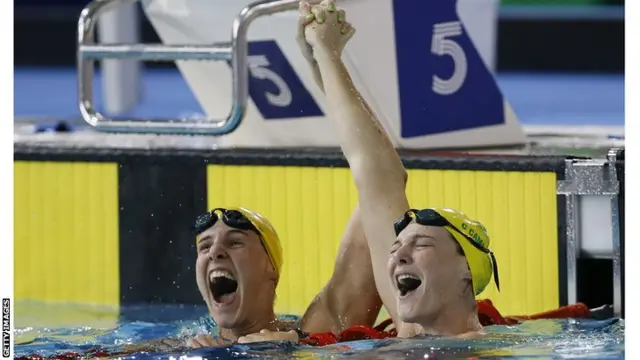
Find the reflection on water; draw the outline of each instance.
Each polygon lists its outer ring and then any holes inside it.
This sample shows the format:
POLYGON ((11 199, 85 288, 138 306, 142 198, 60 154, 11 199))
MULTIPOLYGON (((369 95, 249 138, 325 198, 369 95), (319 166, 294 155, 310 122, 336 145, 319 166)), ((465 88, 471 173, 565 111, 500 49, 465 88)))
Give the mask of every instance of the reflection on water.
MULTIPOLYGON (((357 341, 319 348, 282 343, 255 344, 251 346, 239 345, 224 348, 200 349, 186 352, 164 353, 137 352, 119 358, 134 359, 241 359, 257 358, 265 359, 309 359, 313 358, 352 359, 541 359, 624 359, 624 320, 612 319, 603 321, 589 320, 544 320, 532 321, 516 326, 495 326, 487 328, 488 335, 482 339, 464 340, 430 337, 425 337, 403 340, 398 339, 357 341)), ((93 349, 114 353, 122 350, 124 346, 155 339, 168 338, 214 330, 215 326, 206 315, 206 308, 187 306, 152 306, 132 307, 119 310, 67 305, 45 305, 33 303, 17 303, 15 312, 16 326, 15 347, 16 357, 34 354, 49 356, 66 352, 84 353, 93 349)))

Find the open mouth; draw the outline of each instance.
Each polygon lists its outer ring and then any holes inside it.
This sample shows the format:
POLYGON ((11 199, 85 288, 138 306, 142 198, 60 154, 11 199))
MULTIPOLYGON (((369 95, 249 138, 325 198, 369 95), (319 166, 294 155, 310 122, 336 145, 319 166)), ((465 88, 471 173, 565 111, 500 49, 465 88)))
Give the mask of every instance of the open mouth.
POLYGON ((238 282, 231 273, 225 270, 215 270, 209 274, 210 285, 210 289, 215 302, 220 305, 225 305, 232 302, 238 287, 238 282))
POLYGON ((407 295, 417 289, 421 285, 422 281, 416 276, 408 274, 404 274, 396 276, 397 287, 400 292, 400 296, 403 297, 407 295))

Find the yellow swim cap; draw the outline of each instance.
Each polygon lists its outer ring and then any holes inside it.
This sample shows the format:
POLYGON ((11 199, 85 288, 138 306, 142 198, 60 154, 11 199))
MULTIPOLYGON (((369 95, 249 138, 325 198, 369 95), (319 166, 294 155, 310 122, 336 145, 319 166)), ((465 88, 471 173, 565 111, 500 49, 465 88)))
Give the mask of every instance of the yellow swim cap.
POLYGON ((490 239, 487 230, 480 222, 472 220, 463 213, 457 210, 446 208, 432 208, 452 225, 444 226, 460 245, 465 255, 470 269, 475 295, 480 294, 487 286, 495 269, 494 278, 499 291, 499 282, 496 262, 492 252, 489 251, 490 239), (474 246, 473 242, 479 246, 474 246))
POLYGON ((231 208, 228 210, 236 210, 241 212, 257 229, 260 234, 263 243, 266 249, 268 255, 279 279, 283 262, 283 250, 279 238, 275 229, 267 218, 257 212, 241 207, 231 208))
POLYGON ((199 216, 194 227, 195 233, 200 233, 213 225, 218 215, 212 214, 217 211, 236 211, 240 213, 255 227, 259 234, 263 245, 265 248, 278 279, 281 273, 281 269, 283 264, 283 250, 277 233, 267 218, 256 212, 242 207, 235 207, 227 209, 218 208, 199 216))

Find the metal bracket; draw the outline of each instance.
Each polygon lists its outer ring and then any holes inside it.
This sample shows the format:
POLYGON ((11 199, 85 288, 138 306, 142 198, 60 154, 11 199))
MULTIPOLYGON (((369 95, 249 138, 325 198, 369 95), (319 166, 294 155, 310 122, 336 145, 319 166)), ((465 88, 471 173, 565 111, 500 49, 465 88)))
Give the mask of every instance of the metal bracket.
POLYGON ((606 160, 579 160, 567 159, 565 162, 565 180, 558 182, 557 191, 559 195, 617 195, 619 191, 615 168, 611 175, 610 166, 606 160))
MULTIPOLYGON (((622 312, 622 272, 623 270, 621 264, 621 227, 619 207, 619 188, 617 193, 611 197, 611 216, 612 230, 613 252, 613 290, 614 292, 613 301, 614 316, 621 316, 622 312)), ((616 165, 618 149, 611 149, 608 153, 608 161, 609 179, 615 179, 619 187, 619 182, 617 177, 616 165)))
POLYGON ((207 135, 222 135, 230 133, 238 127, 244 117, 248 95, 247 30, 250 23, 258 17, 284 11, 293 10, 298 7, 298 0, 265 0, 252 3, 243 9, 233 22, 231 39, 229 43, 206 46, 194 45, 132 44, 99 45, 95 43, 95 25, 100 14, 115 6, 137 0, 93 0, 82 10, 78 23, 78 39, 77 59, 79 106, 83 119, 97 130, 114 132, 137 133, 207 135), (133 119, 127 120, 107 119, 94 108, 93 97, 94 62, 103 59, 135 59, 143 61, 172 61, 181 60, 230 61, 232 69, 233 95, 232 105, 229 115, 224 119, 187 120, 169 119, 133 119))
POLYGON ((565 160, 565 180, 557 182, 557 194, 566 195, 567 249, 567 283, 568 303, 577 303, 577 261, 581 251, 588 247, 585 243, 585 238, 591 234, 582 234, 581 230, 586 224, 584 217, 586 199, 604 196, 609 198, 609 206, 605 208, 599 208, 598 214, 602 213, 610 217, 607 221, 610 228, 609 235, 599 241, 608 241, 605 247, 611 247, 607 252, 606 257, 613 259, 613 280, 614 284, 613 305, 615 316, 621 316, 621 270, 620 223, 618 206, 619 184, 616 171, 616 155, 617 149, 611 149, 608 154, 607 160, 581 160, 569 159, 565 160))

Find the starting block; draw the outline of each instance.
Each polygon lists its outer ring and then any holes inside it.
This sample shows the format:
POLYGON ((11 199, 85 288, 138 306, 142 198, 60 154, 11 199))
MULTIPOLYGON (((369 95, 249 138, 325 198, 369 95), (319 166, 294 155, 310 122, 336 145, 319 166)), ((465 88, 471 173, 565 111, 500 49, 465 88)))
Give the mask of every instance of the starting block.
MULTIPOLYGON (((161 39, 162 44, 97 44, 93 35, 96 18, 108 8, 134 0, 94 0, 81 13, 78 30, 79 105, 83 119, 96 128, 104 131, 167 134, 216 135, 217 147, 335 147, 339 145, 327 115, 323 94, 315 84, 310 70, 295 41, 298 0, 266 0, 254 2, 239 0, 140 0, 144 12, 161 39), (107 119, 94 108, 92 98, 93 62, 101 59, 136 59, 142 61, 174 61, 207 115, 199 119, 107 119)), ((344 50, 343 59, 362 95, 368 102, 398 148, 430 149, 494 147, 526 144, 526 138, 514 112, 498 87, 492 73, 498 0, 343 0, 337 4, 347 12, 347 19, 356 29, 356 33, 344 50)))

